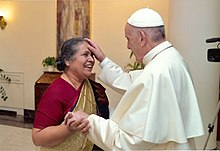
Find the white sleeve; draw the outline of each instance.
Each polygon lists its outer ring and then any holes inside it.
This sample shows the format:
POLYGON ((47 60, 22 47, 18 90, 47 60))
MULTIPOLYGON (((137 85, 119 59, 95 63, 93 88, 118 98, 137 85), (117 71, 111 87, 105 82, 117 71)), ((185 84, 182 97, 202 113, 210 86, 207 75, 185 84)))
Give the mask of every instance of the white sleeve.
POLYGON ((101 68, 100 74, 99 74, 98 78, 103 82, 112 87, 113 86, 113 82, 114 82, 116 78, 123 74, 124 72, 121 67, 106 57, 99 65, 101 68))
POLYGON ((135 77, 141 73, 140 70, 134 71, 128 73, 123 71, 123 69, 118 65, 112 61, 108 58, 106 57, 99 65, 101 68, 100 74, 98 76, 99 79, 106 84, 118 92, 123 94, 130 86, 133 81, 134 81, 135 77))
POLYGON ((102 68, 111 60, 107 57, 99 64, 100 68, 102 68))
POLYGON ((129 134, 120 129, 116 123, 110 119, 105 119, 96 115, 93 114, 88 117, 88 119, 91 126, 91 127, 89 131, 88 138, 90 141, 94 143, 101 148, 105 150, 114 150, 131 149, 133 150, 142 149, 146 150, 148 148, 153 148, 153 147, 155 144, 143 141, 140 137, 137 137, 129 134))

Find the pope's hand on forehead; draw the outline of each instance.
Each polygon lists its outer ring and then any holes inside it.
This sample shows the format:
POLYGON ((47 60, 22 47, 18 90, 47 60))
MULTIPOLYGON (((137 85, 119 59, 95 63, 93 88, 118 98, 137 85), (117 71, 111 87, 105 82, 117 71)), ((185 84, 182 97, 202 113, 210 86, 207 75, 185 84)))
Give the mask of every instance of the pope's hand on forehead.
POLYGON ((105 55, 97 44, 93 41, 87 38, 85 38, 88 42, 90 45, 89 44, 89 49, 94 55, 97 60, 101 62, 103 60, 105 59, 103 58, 107 57, 105 55))
POLYGON ((95 49, 100 49, 96 43, 88 38, 84 38, 90 45, 91 46, 95 49))

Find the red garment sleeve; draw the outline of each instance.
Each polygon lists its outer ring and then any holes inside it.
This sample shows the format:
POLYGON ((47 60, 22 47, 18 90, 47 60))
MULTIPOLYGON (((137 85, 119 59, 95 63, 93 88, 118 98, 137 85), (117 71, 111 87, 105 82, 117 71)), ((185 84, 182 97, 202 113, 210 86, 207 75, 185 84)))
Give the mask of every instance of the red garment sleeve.
POLYGON ((74 105, 77 101, 80 91, 76 90, 69 84, 67 82, 60 78, 48 87, 48 88, 43 95, 39 104, 38 107, 35 118, 34 124, 34 128, 38 128, 42 129, 47 127, 50 126, 55 126, 61 124, 66 114, 74 105))
POLYGON ((63 119, 64 115, 62 107, 63 106, 59 100, 59 97, 55 94, 51 95, 48 93, 43 96, 38 107, 36 114, 34 125, 35 128, 39 128, 42 129, 49 126, 54 126, 59 124, 63 121, 60 121, 63 119))

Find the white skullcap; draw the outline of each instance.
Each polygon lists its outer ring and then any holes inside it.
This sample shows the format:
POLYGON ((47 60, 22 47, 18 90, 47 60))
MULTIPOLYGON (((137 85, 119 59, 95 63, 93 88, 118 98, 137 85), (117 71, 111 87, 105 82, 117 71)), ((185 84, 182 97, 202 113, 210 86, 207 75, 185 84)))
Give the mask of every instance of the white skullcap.
POLYGON ((160 14, 153 10, 148 8, 143 8, 141 9, 140 9, 135 12, 131 15, 127 21, 127 23, 133 26, 138 27, 153 27, 160 26, 164 25, 164 23, 161 16, 160 15, 160 14))

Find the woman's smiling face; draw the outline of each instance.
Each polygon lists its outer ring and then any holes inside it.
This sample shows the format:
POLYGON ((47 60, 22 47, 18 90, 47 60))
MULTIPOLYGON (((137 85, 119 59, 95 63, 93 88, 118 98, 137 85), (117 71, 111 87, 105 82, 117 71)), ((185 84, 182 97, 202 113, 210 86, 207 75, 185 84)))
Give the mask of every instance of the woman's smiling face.
POLYGON ((95 61, 94 57, 92 53, 88 48, 89 44, 87 42, 83 42, 78 45, 78 51, 76 53, 73 57, 71 61, 69 61, 69 70, 71 70, 72 74, 77 75, 75 76, 79 77, 83 79, 88 78, 91 76, 93 67, 95 63, 95 61))

